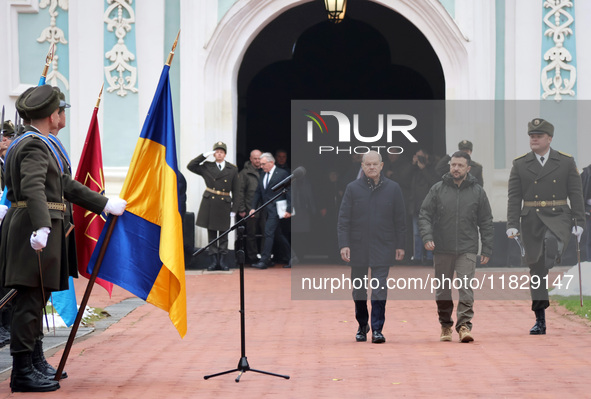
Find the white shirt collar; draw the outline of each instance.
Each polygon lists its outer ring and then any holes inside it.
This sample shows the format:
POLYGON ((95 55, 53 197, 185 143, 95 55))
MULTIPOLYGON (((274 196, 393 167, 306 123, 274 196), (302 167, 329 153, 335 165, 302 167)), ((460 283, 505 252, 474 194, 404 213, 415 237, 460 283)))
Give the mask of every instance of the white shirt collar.
POLYGON ((550 150, 549 148, 548 151, 544 154, 540 155, 536 153, 535 154, 537 159, 540 163, 543 166, 548 159, 550 150), (542 163, 541 158, 542 157, 544 157, 544 161, 542 163))
POLYGON ((216 166, 219 168, 218 164, 219 165, 221 165, 221 169, 222 171, 225 167, 225 160, 220 163, 216 162, 216 166))

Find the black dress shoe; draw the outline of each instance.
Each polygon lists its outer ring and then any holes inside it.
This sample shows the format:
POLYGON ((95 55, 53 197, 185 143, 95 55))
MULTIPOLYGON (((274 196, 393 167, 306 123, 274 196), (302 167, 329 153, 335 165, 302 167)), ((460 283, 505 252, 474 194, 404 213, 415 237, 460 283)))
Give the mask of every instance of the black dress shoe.
POLYGON ((268 266, 267 266, 266 262, 262 261, 259 261, 259 262, 252 264, 252 268, 253 267, 260 269, 267 269, 268 266))
POLYGON ((383 343, 387 340, 385 338, 380 331, 373 331, 372 338, 372 343, 383 343))
POLYGON ((545 322, 537 321, 536 321, 535 325, 529 330, 530 335, 545 335, 546 333, 546 329, 545 322))
POLYGON ((367 341, 367 333, 368 333, 370 329, 369 325, 364 325, 366 326, 359 326, 358 330, 356 334, 356 341, 359 342, 363 342, 367 341))

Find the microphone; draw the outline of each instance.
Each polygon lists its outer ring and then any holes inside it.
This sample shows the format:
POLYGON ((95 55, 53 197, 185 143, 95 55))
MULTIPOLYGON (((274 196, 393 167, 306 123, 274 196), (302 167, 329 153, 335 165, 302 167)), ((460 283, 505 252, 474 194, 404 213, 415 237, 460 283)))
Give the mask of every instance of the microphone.
POLYGON ((272 191, 277 191, 285 187, 290 185, 292 180, 294 179, 303 177, 306 173, 306 171, 304 167, 300 166, 294 170, 292 174, 274 186, 272 187, 272 191))

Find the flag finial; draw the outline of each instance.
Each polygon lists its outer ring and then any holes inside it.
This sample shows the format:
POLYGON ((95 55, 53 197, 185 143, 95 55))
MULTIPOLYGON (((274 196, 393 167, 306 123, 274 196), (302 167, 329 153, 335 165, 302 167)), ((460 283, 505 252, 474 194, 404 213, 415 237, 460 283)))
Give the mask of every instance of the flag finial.
POLYGON ((50 64, 52 61, 54 56, 55 50, 55 43, 52 43, 51 47, 50 48, 46 57, 46 62, 44 66, 43 71, 41 75, 44 79, 47 75, 47 74, 50 64))
POLYGON ((180 28, 179 30, 171 50, 168 56, 166 63, 166 65, 170 66, 173 59, 175 50, 177 45, 180 33, 180 28))
POLYGON ((103 83, 100 90, 95 107, 95 108, 99 108, 99 107, 101 100, 103 90, 104 86, 104 81, 103 83))

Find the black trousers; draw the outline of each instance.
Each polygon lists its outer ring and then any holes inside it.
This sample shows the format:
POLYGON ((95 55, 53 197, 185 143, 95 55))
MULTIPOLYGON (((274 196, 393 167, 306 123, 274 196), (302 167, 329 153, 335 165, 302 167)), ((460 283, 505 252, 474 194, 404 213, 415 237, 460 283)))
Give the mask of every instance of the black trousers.
POLYGON ((353 286, 353 297, 355 305, 355 317, 360 326, 368 325, 369 315, 367 304, 367 288, 372 288, 371 301, 371 327, 373 331, 381 331, 385 321, 385 311, 387 295, 387 279, 389 272, 389 266, 371 267, 371 277, 368 273, 370 267, 356 266, 351 266, 351 278, 353 286))
MULTIPOLYGON (((26 287, 22 286, 17 288, 18 292, 12 302, 12 313, 10 350, 11 355, 33 352, 36 340, 42 338, 43 318, 43 309, 46 304, 43 299, 42 291, 40 287, 26 287)), ((51 293, 46 291, 47 296, 51 293)))
POLYGON ((527 265, 529 266, 531 279, 530 282, 530 291, 532 299, 532 306, 531 308, 533 311, 545 309, 549 307, 549 302, 548 287, 553 283, 548 281, 548 268, 546 264, 546 247, 545 243, 547 238, 553 238, 557 240, 558 248, 558 254, 562 253, 564 249, 564 244, 548 229, 547 229, 544 236, 544 246, 541 257, 537 262, 527 265))

